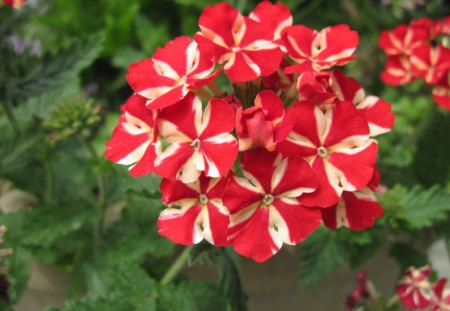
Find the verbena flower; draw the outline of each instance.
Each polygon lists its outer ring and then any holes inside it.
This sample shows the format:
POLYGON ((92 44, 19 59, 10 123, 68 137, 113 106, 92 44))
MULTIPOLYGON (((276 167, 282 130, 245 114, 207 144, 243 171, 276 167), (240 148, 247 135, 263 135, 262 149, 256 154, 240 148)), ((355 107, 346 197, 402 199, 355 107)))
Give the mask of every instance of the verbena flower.
POLYGON ((429 306, 433 297, 433 293, 431 284, 428 279, 431 274, 431 270, 430 266, 425 266, 418 269, 411 267, 405 271, 401 280, 397 284, 396 291, 399 297, 402 304, 406 307, 412 309, 423 309, 429 306))
MULTIPOLYGON (((283 243, 296 244, 302 241, 324 221, 332 230, 342 225, 357 231, 372 226, 383 211, 373 194, 376 182, 375 163, 378 147, 373 137, 387 132, 392 128, 394 120, 390 104, 375 96, 367 95, 356 80, 330 68, 344 65, 356 57, 354 53, 359 41, 358 33, 345 25, 327 27, 319 32, 301 25, 293 25, 292 15, 284 4, 261 1, 247 18, 226 2, 206 7, 199 19, 199 30, 192 39, 180 36, 157 50, 155 54, 130 66, 127 79, 135 94, 123 105, 119 123, 107 145, 105 156, 115 163, 128 165, 131 175, 139 176, 153 172, 163 177, 161 185, 162 201, 167 206, 158 219, 159 233, 178 244, 193 245, 204 239, 217 246, 231 245, 240 254, 260 262, 265 261, 279 251, 283 243), (223 72, 234 92, 224 92, 218 77, 223 72)), ((398 84, 405 80, 406 73, 397 71, 392 67, 388 76, 398 84)), ((436 97, 443 97, 443 84, 435 92, 436 97)), ((415 79, 414 72, 408 67, 411 77, 415 79)))

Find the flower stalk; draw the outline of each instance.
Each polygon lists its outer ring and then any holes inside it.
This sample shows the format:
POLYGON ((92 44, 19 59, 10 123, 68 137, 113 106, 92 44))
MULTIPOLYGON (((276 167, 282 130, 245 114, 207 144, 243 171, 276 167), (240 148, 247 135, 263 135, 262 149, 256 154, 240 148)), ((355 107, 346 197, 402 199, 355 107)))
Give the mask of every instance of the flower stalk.
POLYGON ((190 255, 191 247, 185 247, 185 248, 181 254, 180 254, 172 265, 162 278, 160 282, 163 285, 167 285, 172 282, 181 271, 186 265, 189 259, 190 255))

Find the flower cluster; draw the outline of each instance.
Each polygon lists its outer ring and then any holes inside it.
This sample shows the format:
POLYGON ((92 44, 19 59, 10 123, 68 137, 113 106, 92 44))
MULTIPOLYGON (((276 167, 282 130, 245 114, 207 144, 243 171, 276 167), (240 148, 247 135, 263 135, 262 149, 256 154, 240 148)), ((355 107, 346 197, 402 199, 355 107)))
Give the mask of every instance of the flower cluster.
POLYGON ((430 311, 450 311, 450 288, 446 287, 448 280, 444 278, 439 279, 435 284, 430 281, 431 270, 430 266, 425 266, 418 269, 411 267, 404 272, 403 277, 398 283, 396 289, 397 295, 398 295, 403 306, 409 309, 421 310, 429 308, 430 311))
POLYGON ((176 243, 192 245, 204 239, 217 246, 231 245, 238 253, 262 263, 279 251, 283 243, 296 244, 302 241, 322 223, 333 229, 344 226, 358 231, 371 226, 383 211, 374 194, 379 178, 375 165, 378 147, 373 137, 391 130, 394 120, 389 104, 378 97, 366 94, 357 81, 332 67, 345 65, 352 60, 359 41, 358 34, 346 25, 336 25, 317 31, 302 25, 293 25, 291 12, 283 4, 261 1, 249 16, 244 16, 226 2, 206 7, 199 19, 199 30, 193 40, 185 36, 180 36, 155 52, 153 56, 130 65, 127 80, 134 93, 121 108, 122 113, 104 155, 115 163, 127 165, 133 177, 155 172, 163 178, 161 184, 162 202, 167 206, 158 219, 159 233, 176 243), (231 90, 216 84, 216 77, 223 74, 230 80, 231 90))
POLYGON ((22 6, 26 3, 27 0, 3 0, 4 4, 8 5, 16 9, 20 8, 22 6))
POLYGON ((380 36, 378 43, 380 48, 382 48, 387 56, 387 60, 385 68, 381 75, 382 80, 387 84, 392 85, 401 85, 409 83, 419 78, 423 79, 427 84, 434 86, 432 93, 434 99, 437 104, 443 108, 450 110, 450 50, 449 46, 450 32, 450 15, 444 19, 433 21, 427 18, 423 18, 411 21, 408 25, 402 24, 389 31, 383 31, 380 36))

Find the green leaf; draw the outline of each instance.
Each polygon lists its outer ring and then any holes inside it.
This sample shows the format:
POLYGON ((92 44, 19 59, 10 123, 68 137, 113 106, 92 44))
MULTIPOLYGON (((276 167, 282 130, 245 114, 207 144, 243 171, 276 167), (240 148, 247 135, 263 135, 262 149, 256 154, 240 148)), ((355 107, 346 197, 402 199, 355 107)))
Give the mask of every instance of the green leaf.
POLYGON ((395 259, 399 263, 401 271, 406 269, 411 266, 417 267, 421 267, 428 264, 428 260, 427 256, 421 253, 409 245, 405 243, 394 243, 390 248, 389 255, 395 259))
POLYGON ((302 252, 300 256, 299 273, 299 279, 300 287, 304 288, 309 287, 318 283, 330 273, 332 272, 334 268, 342 264, 345 258, 345 253, 340 240, 335 232, 325 228, 321 227, 308 237, 301 245, 302 252))
POLYGON ((85 39, 76 41, 68 47, 60 51, 55 55, 48 55, 44 57, 41 62, 29 71, 19 84, 19 90, 17 95, 17 99, 22 100, 29 97, 39 95, 47 91, 52 88, 62 85, 66 83, 77 76, 79 72, 90 65, 99 55, 103 47, 104 37, 100 32, 89 36, 85 39))
POLYGON ((445 185, 450 173, 450 144, 445 142, 448 141, 448 134, 450 131, 450 114, 448 113, 434 111, 427 126, 419 136, 413 162, 414 172, 421 183, 426 186, 431 186, 435 184, 445 185))
POLYGON ((239 271, 231 255, 226 248, 220 248, 214 247, 206 243, 203 243, 192 248, 189 262, 191 265, 199 263, 209 263, 215 266, 219 271, 219 287, 222 292, 222 294, 227 300, 228 310, 239 311, 244 311, 248 310, 246 302, 247 297, 243 288, 239 271))
POLYGON ((80 94, 80 79, 77 77, 62 85, 48 90, 41 94, 41 95, 29 98, 26 102, 20 105, 15 109, 15 113, 16 117, 19 122, 26 122, 32 120, 33 118, 44 119, 48 116, 49 110, 55 105, 62 100, 68 97, 75 96, 80 94))
POLYGON ((9 294, 10 298, 13 303, 17 302, 22 295, 25 290, 27 286, 30 275, 31 267, 32 255, 27 249, 20 247, 13 247, 13 254, 7 258, 8 274, 8 279, 10 283, 9 294))
POLYGON ((443 190, 438 186, 434 186, 428 189, 424 189, 419 186, 416 186, 405 193, 400 202, 403 207, 403 211, 402 215, 404 220, 408 223, 409 227, 413 229, 417 229, 432 226, 435 222, 446 219, 449 215, 450 209, 450 192, 443 190))

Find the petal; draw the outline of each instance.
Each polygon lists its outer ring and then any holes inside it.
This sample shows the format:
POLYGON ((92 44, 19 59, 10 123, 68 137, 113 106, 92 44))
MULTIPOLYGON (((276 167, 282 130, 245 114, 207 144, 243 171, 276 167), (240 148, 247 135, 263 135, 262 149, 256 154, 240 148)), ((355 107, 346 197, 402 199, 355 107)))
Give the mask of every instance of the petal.
POLYGON ((228 245, 227 234, 227 229, 229 225, 229 214, 227 209, 223 205, 221 201, 212 200, 207 204, 208 212, 208 221, 206 226, 206 222, 203 223, 203 232, 206 240, 212 244, 218 246, 224 246, 228 245))
POLYGON ((336 69, 333 73, 333 77, 332 88, 335 93, 340 101, 349 101, 355 104, 361 102, 365 97, 364 91, 359 83, 354 79, 350 77, 345 76, 342 71, 336 69))
POLYGON ((209 138, 201 142, 201 151, 203 155, 206 162, 206 166, 205 171, 206 176, 215 177, 223 176, 230 170, 234 163, 237 157, 238 153, 238 144, 236 140, 233 135, 225 133, 209 138))
POLYGON ((368 190, 362 192, 350 192, 344 191, 337 205, 321 210, 322 212, 324 222, 327 227, 334 229, 344 226, 354 230, 362 230, 371 227, 375 224, 375 219, 380 218, 383 214, 383 209, 376 199, 372 191, 368 190))
POLYGON ((232 47, 235 44, 232 30, 236 29, 237 25, 242 22, 242 15, 234 8, 229 4, 224 1, 213 6, 212 5, 205 8, 199 18, 199 26, 204 36, 210 40, 224 46, 232 47))
POLYGON ((188 144, 171 144, 164 152, 157 156, 155 163, 155 172, 165 178, 172 180, 180 180, 186 183, 195 181, 200 174, 195 167, 194 149, 188 144))
POLYGON ((284 159, 278 164, 273 173, 271 181, 271 194, 278 195, 283 197, 296 198, 304 193, 312 193, 318 186, 318 182, 314 172, 305 160, 295 156, 293 157, 288 157, 284 159))
MULTIPOLYGON (((325 115, 327 122, 327 126, 324 134, 323 135, 323 146, 330 147, 342 143, 351 139, 358 145, 364 144, 368 139, 370 133, 367 120, 358 113, 354 105, 350 102, 339 102, 326 111, 325 115)), ((354 147, 353 145, 348 147, 354 147)))
POLYGON ((244 210, 251 206, 260 203, 264 195, 260 190, 249 182, 246 178, 242 178, 234 176, 230 181, 227 186, 223 195, 223 202, 232 215, 244 210))
POLYGON ((235 125, 235 115, 233 110, 229 104, 223 99, 214 98, 210 101, 205 110, 203 114, 202 129, 200 139, 204 140, 210 137, 216 136, 225 133, 230 133, 234 129, 235 125))
POLYGON ((316 206, 324 208, 327 208, 337 203, 342 192, 342 190, 339 186, 339 180, 336 175, 336 171, 320 157, 316 157, 312 163, 311 166, 315 173, 317 177, 319 184, 317 190, 311 193, 305 193, 299 198, 299 202, 303 205, 308 207, 312 207, 316 206))
POLYGON ((243 256, 250 258, 258 262, 264 262, 278 252, 282 244, 281 240, 273 239, 276 232, 270 223, 270 216, 268 208, 255 208, 250 216, 245 215, 243 219, 241 214, 231 216, 230 225, 228 230, 229 242, 232 245, 236 252, 243 256))
POLYGON ((158 230, 159 234, 168 238, 175 243, 186 245, 192 245, 200 242, 203 238, 199 227, 196 223, 202 210, 201 205, 195 204, 191 206, 187 205, 180 209, 174 208, 168 208, 162 211, 157 222, 158 230))
POLYGON ((368 184, 372 177, 375 165, 377 155, 378 147, 375 141, 371 140, 366 143, 365 145, 344 151, 338 152, 333 152, 329 157, 328 161, 333 168, 337 170, 336 174, 343 190, 350 191, 354 191, 360 189, 368 184))
POLYGON ((172 141, 174 140, 180 142, 181 138, 178 138, 183 135, 191 140, 196 139, 201 128, 201 123, 202 107, 200 99, 192 93, 190 93, 184 99, 175 105, 163 109, 159 114, 158 126, 160 134, 168 141, 172 141))
POLYGON ((265 193, 271 193, 271 184, 272 176, 276 166, 281 160, 281 154, 274 152, 270 152, 262 148, 258 148, 246 152, 242 155, 241 160, 242 168, 244 172, 244 176, 250 179, 251 182, 256 185, 261 185, 261 186, 265 193))
MULTIPOLYGON (((146 96, 150 97, 154 97, 155 99, 147 101, 147 108, 150 109, 160 109, 168 107, 175 104, 184 99, 188 92, 183 86, 180 86, 172 88, 163 94, 156 96, 146 96)), ((146 94, 143 94, 144 97, 146 94)))
POLYGON ((224 68, 225 74, 233 81, 239 82, 243 82, 253 80, 260 76, 261 72, 260 67, 256 64, 248 57, 239 51, 238 53, 234 53, 232 58, 226 64, 224 68))
POLYGON ((286 6, 281 3, 277 3, 273 4, 268 1, 260 1, 254 10, 250 13, 249 17, 254 20, 258 22, 263 26, 267 28, 270 32, 274 34, 272 39, 276 40, 281 38, 281 34, 284 29, 292 25, 293 21, 292 16, 290 10, 286 6))
POLYGON ((161 195, 161 200, 164 205, 171 207, 172 205, 176 205, 178 201, 189 199, 198 200, 200 193, 198 182, 189 184, 185 184, 179 181, 174 181, 167 179, 163 179, 160 185, 161 195))
POLYGON ((318 41, 320 52, 316 57, 319 60, 339 64, 337 65, 342 65, 348 62, 348 58, 353 54, 357 47, 359 42, 359 37, 357 31, 350 30, 349 26, 344 24, 330 26, 321 30, 318 41))
POLYGON ((295 245, 306 239, 307 236, 320 226, 322 220, 322 216, 319 208, 310 208, 302 206, 299 204, 289 204, 280 199, 275 200, 271 209, 271 223, 275 228, 277 238, 287 244, 295 245))
POLYGON ((192 42, 189 37, 185 36, 180 36, 169 42, 162 48, 158 48, 152 58, 159 61, 163 62, 170 66, 172 70, 174 70, 179 77, 185 76, 187 72, 188 66, 187 62, 188 54, 187 56, 188 48, 192 42))
POLYGON ((287 28, 284 33, 282 37, 285 45, 287 49, 289 56, 296 61, 299 62, 311 56, 311 49, 313 41, 318 34, 318 32, 312 29, 302 25, 295 25, 287 28))
POLYGON ((369 127, 370 131, 370 136, 374 137, 375 136, 388 132, 392 129, 395 119, 395 115, 391 111, 391 104, 375 96, 367 96, 364 100, 359 103, 356 107, 358 111, 368 122, 369 127))
POLYGON ((276 93, 270 90, 264 90, 259 93, 256 97, 254 102, 256 107, 261 107, 264 111, 267 119, 274 123, 274 125, 279 124, 284 117, 285 113, 283 103, 280 98, 276 94, 276 93))
POLYGON ((286 119, 290 119, 293 120, 293 126, 291 131, 285 141, 280 142, 277 146, 277 149, 281 151, 284 155, 294 155, 304 157, 315 155, 318 147, 321 146, 321 142, 320 138, 325 130, 325 116, 319 107, 309 102, 300 102, 286 110, 286 119))

